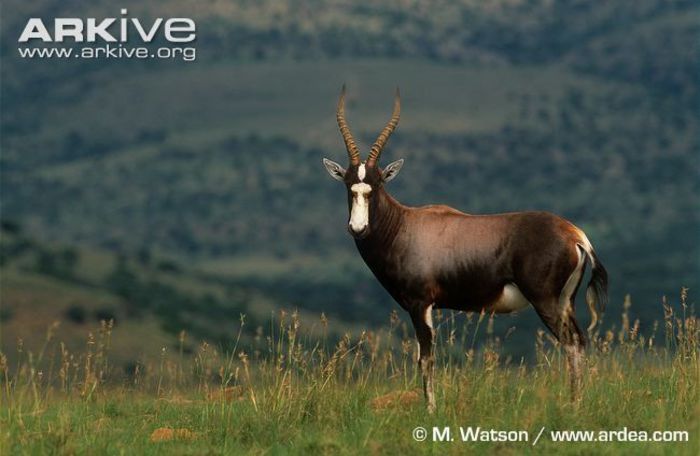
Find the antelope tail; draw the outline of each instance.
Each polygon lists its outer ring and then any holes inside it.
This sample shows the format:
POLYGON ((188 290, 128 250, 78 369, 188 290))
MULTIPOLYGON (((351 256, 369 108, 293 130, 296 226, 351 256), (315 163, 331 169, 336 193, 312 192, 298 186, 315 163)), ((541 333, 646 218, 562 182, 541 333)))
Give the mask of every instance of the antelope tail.
POLYGON ((586 293, 586 300, 591 316, 591 322, 587 329, 590 334, 597 324, 599 319, 599 314, 604 312, 608 299, 608 275, 606 270, 598 258, 589 242, 585 242, 586 245, 580 244, 581 248, 586 252, 586 261, 590 262, 591 270, 591 278, 587 286, 586 293))

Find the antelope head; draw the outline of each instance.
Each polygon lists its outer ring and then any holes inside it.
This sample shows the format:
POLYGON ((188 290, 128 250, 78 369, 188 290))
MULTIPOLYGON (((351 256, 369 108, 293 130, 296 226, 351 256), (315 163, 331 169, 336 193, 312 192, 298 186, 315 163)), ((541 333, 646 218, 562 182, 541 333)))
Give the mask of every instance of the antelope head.
POLYGON ((396 91, 392 117, 381 132, 372 146, 366 161, 361 161, 360 153, 345 119, 344 107, 345 101, 345 86, 343 86, 337 108, 337 122, 347 150, 349 161, 347 169, 335 162, 324 157, 323 162, 329 174, 335 179, 344 183, 347 189, 349 210, 348 230, 355 239, 363 239, 371 232, 370 219, 370 214, 375 204, 377 196, 384 184, 395 178, 404 163, 403 159, 398 160, 381 169, 378 164, 379 157, 390 136, 398 124, 400 115, 400 97, 398 87, 396 91))

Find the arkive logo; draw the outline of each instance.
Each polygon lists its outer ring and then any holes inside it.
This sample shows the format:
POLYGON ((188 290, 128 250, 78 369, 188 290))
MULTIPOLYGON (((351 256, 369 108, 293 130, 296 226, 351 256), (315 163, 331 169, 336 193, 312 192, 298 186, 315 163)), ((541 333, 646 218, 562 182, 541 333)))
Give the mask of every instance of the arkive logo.
POLYGON ((80 18, 72 17, 54 18, 52 24, 35 17, 28 20, 17 41, 24 47, 17 48, 22 58, 63 58, 70 57, 87 59, 102 58, 132 58, 145 59, 149 58, 170 59, 178 57, 186 61, 194 61, 196 54, 195 47, 176 47, 169 44, 192 43, 196 40, 196 25, 193 19, 184 17, 170 18, 158 17, 151 21, 129 16, 126 8, 120 10, 121 17, 95 18, 80 18), (44 45, 48 43, 85 43, 82 48, 64 47, 32 47, 28 45, 44 45), (157 48, 144 47, 152 43, 168 44, 157 48))
MULTIPOLYGON (((27 42, 32 39, 39 39, 45 42, 62 42, 67 38, 71 38, 76 42, 87 42, 92 43, 98 41, 98 37, 104 42, 126 42, 136 34, 144 43, 151 43, 161 29, 166 41, 174 43, 193 42, 196 38, 196 24, 191 18, 156 18, 151 25, 144 24, 137 18, 120 17, 122 18, 105 18, 98 23, 96 18, 54 18, 53 36, 41 18, 33 18, 29 19, 18 41, 22 43, 27 42), (114 31, 114 23, 118 23, 118 30, 114 31)), ((128 14, 127 9, 121 9, 122 17, 128 14)))

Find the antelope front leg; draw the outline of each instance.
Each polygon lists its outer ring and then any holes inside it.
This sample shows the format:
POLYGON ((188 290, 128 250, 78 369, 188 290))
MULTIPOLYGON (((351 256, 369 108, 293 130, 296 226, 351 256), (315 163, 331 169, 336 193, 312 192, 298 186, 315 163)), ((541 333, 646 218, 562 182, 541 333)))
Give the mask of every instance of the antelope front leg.
POLYGON ((432 325, 432 305, 411 314, 412 319, 419 345, 420 356, 419 359, 419 366, 421 370, 424 394, 428 412, 432 414, 436 407, 433 386, 434 358, 433 355, 434 333, 432 325))

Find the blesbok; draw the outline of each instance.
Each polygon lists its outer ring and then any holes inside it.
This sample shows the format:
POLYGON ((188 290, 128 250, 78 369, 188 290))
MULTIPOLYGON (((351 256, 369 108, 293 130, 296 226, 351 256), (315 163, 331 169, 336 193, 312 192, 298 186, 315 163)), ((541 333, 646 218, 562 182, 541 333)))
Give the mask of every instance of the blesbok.
POLYGON ((366 162, 361 161, 360 152, 346 123, 344 111, 345 89, 344 86, 337 107, 337 120, 350 161, 347 169, 328 159, 322 160, 330 176, 346 184, 349 214, 348 228, 363 259, 384 288, 410 314, 419 345, 419 361, 428 411, 436 409, 433 388, 433 341, 432 308, 445 308, 472 312, 509 313, 532 305, 542 321, 564 347, 569 365, 572 396, 577 396, 581 381, 581 365, 585 340, 574 315, 574 298, 582 279, 586 262, 590 263, 593 272, 585 294, 592 319, 589 329, 596 325, 598 311, 603 310, 607 299, 607 273, 584 232, 565 219, 546 212, 519 212, 489 215, 470 215, 444 205, 410 207, 402 205, 387 192, 384 184, 395 178, 403 164, 403 158, 381 169, 377 163, 382 151, 400 119, 400 96, 397 88, 392 117, 372 146, 366 162))

